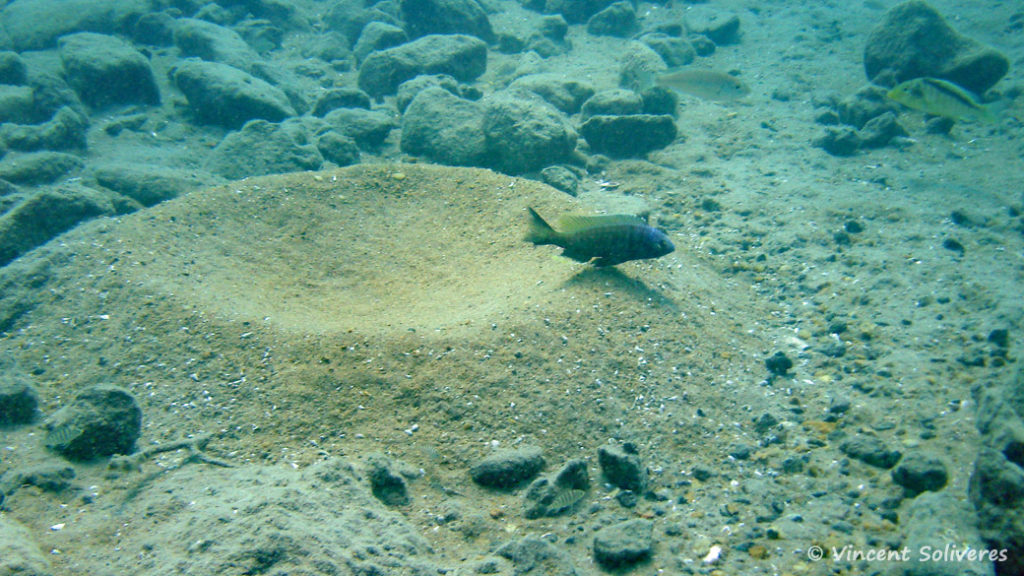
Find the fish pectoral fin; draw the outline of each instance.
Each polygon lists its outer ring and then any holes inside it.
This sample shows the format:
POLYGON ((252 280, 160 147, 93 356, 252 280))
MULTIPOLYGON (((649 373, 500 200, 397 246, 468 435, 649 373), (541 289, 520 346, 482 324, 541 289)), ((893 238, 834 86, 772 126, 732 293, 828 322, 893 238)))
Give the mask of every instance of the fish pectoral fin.
POLYGON ((604 257, 599 257, 590 262, 594 267, 604 267, 613 266, 620 263, 626 261, 618 258, 604 257))
POLYGON ((575 261, 585 263, 590 261, 592 257, 584 254, 572 251, 568 249, 563 249, 561 256, 567 257, 575 261))

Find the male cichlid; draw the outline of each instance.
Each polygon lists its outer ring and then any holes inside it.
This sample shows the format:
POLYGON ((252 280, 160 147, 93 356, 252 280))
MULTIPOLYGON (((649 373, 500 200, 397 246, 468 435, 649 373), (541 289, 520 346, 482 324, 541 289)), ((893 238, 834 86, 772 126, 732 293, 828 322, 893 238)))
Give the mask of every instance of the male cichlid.
POLYGON ((921 77, 909 80, 898 85, 888 92, 887 97, 907 107, 933 115, 955 120, 973 120, 994 124, 998 119, 997 114, 989 107, 978 102, 975 96, 961 87, 951 82, 936 78, 921 77))
POLYGON ((664 232, 648 225, 643 219, 632 215, 564 216, 558 220, 558 230, 554 229, 532 208, 528 208, 530 217, 529 229, 525 239, 535 245, 551 244, 563 248, 562 255, 580 262, 588 262, 598 267, 612 266, 626 261, 661 257, 674 251, 675 247, 664 232))

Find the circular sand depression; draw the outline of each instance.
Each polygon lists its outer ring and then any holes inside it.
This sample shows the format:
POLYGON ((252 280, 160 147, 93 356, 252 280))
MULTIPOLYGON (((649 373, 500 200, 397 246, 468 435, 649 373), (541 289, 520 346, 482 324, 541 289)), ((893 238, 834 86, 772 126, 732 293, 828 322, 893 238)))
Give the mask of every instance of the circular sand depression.
POLYGON ((526 205, 553 216, 575 208, 573 199, 542 184, 484 170, 416 165, 370 165, 313 173, 302 173, 256 178, 188 195, 150 210, 133 231, 125 230, 145 267, 133 267, 140 280, 225 316, 266 321, 283 328, 317 332, 449 331, 501 318, 510 306, 520 308, 539 284, 564 282, 574 268, 568 260, 555 260, 556 249, 534 247, 523 241, 526 205))

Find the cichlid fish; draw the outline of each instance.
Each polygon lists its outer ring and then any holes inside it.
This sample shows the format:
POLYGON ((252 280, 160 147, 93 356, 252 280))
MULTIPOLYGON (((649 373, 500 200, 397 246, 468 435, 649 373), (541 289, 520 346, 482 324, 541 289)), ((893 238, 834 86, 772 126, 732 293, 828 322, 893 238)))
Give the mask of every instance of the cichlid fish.
POLYGON ((528 208, 530 216, 529 229, 525 239, 535 245, 551 244, 563 248, 562 255, 580 262, 588 262, 598 267, 610 266, 632 260, 656 258, 674 252, 675 246, 662 231, 650 226, 641 218, 631 215, 563 216, 558 221, 559 230, 555 230, 532 209, 528 208))
POLYGON ((936 116, 940 116, 954 120, 976 120, 988 123, 997 122, 997 115, 989 107, 982 104, 968 91, 951 82, 936 78, 922 77, 909 80, 898 85, 888 92, 888 98, 910 108, 936 116))
POLYGON ((665 71, 645 73, 640 79, 641 88, 656 86, 667 88, 706 100, 713 100, 722 101, 739 99, 750 93, 750 88, 739 79, 731 75, 710 70, 692 69, 674 69, 665 71))

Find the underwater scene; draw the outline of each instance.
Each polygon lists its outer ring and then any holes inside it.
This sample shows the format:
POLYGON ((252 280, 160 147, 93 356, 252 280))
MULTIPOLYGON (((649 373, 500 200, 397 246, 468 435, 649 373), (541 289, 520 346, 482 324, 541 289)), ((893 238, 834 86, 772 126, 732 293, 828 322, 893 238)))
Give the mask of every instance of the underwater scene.
POLYGON ((1024 213, 1024 3, 1001 0, 650 0, 0 0, 0 575, 309 576, 546 575, 1015 576, 1024 572, 1024 213))

